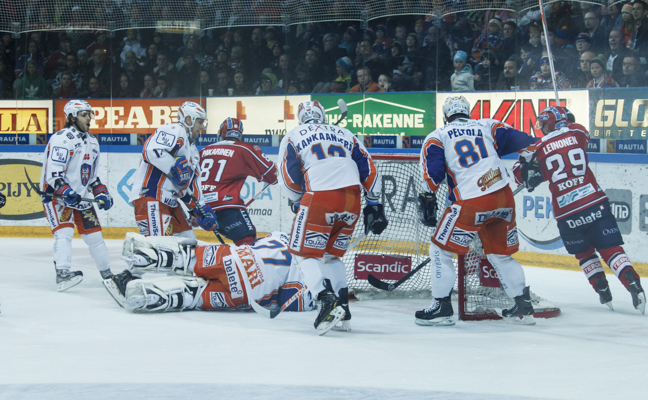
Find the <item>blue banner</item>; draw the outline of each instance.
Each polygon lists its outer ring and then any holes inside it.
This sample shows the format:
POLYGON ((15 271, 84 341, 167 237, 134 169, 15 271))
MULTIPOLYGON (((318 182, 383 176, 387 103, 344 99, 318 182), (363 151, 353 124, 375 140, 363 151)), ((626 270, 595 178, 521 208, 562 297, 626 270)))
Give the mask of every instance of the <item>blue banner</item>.
POLYGON ((130 138, 131 134, 98 134, 97 137, 100 145, 130 145, 130 138))
POLYGON ((5 145, 12 145, 16 144, 29 145, 29 134, 0 134, 0 144, 5 145))
POLYGON ((426 136, 404 136, 402 137, 403 143, 403 148, 421 148, 425 140, 426 136))
POLYGON ((588 152, 595 153, 599 153, 601 152, 600 143, 600 139, 590 139, 589 143, 588 143, 586 151, 588 152))
POLYGON ((608 140, 606 149, 607 153, 639 154, 646 154, 647 143, 648 141, 644 140, 608 140))
POLYGON ((397 146, 396 140, 398 139, 398 136, 385 136, 379 135, 381 136, 375 135, 377 136, 370 136, 370 148, 396 148, 397 146))
POLYGON ((243 135, 243 142, 249 143, 260 146, 272 146, 272 135, 243 135))

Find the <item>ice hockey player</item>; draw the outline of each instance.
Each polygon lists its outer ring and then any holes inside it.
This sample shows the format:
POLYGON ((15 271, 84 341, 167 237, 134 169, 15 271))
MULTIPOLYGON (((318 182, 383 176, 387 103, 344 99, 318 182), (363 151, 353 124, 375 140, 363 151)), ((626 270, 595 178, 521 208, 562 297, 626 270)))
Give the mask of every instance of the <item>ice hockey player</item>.
POLYGON ((415 313, 416 323, 420 325, 447 326, 455 324, 450 296, 456 277, 452 261, 452 253, 465 254, 474 238, 479 235, 485 254, 497 273, 507 295, 514 300, 514 306, 502 311, 502 317, 511 322, 530 325, 535 324, 529 289, 525 283, 524 272, 520 264, 511 257, 519 248, 516 223, 514 198, 508 183, 508 174, 500 157, 523 150, 535 142, 532 137, 501 122, 491 119, 470 120, 470 105, 464 96, 448 97, 443 104, 444 125, 427 136, 421 151, 421 164, 423 179, 429 190, 419 196, 419 214, 423 223, 428 226, 436 226, 429 251, 432 262, 431 286, 434 299, 429 307, 415 313), (451 204, 445 211, 437 226, 436 191, 446 176, 451 204))
POLYGON ((97 138, 88 131, 94 114, 90 104, 83 100, 71 100, 64 107, 66 122, 63 129, 52 135, 45 149, 40 188, 46 195, 41 197, 46 217, 54 237, 54 261, 58 291, 64 291, 80 283, 84 277, 82 271, 71 271, 72 241, 75 225, 84 242, 88 245, 91 255, 104 280, 112 276, 107 248, 104 241, 96 211, 92 203, 83 199, 81 194, 92 192, 100 210, 108 210, 113 206, 113 200, 106 186, 102 183, 97 175, 99 163, 100 150, 97 138))
POLYGON ((279 151, 279 175, 287 193, 292 209, 295 214, 288 250, 295 256, 304 281, 320 303, 320 311, 314 324, 320 335, 331 329, 341 320, 340 329, 350 330, 350 313, 348 305, 348 292, 345 266, 341 259, 347 250, 356 223, 360 215, 361 201, 361 184, 365 190, 366 205, 363 211, 365 228, 365 233, 372 232, 378 236, 387 226, 388 222, 379 199, 381 192, 381 179, 368 152, 352 133, 346 129, 325 123, 325 111, 317 100, 299 104, 298 113, 299 126, 291 130, 282 140, 279 151))
POLYGON ((547 107, 537 117, 537 129, 541 129, 544 135, 536 144, 522 153, 513 170, 517 182, 525 185, 530 193, 544 181, 548 181, 551 194, 553 211, 562 240, 568 253, 575 256, 590 283, 599 296, 600 302, 612 309, 612 295, 597 251, 617 277, 631 294, 633 306, 643 314, 645 311, 646 297, 639 278, 623 248, 623 240, 615 218, 611 211, 609 201, 604 191, 600 188, 594 175, 588 165, 587 147, 590 137, 585 127, 569 120, 567 112, 562 107, 547 107))
POLYGON ((199 225, 207 231, 213 231, 219 227, 216 218, 209 206, 205 204, 199 182, 200 171, 199 164, 199 154, 194 141, 207 126, 206 112, 203 107, 194 102, 188 101, 179 106, 177 117, 178 122, 161 126, 146 142, 143 149, 143 158, 135 174, 134 182, 129 201, 134 206, 135 218, 140 233, 145 236, 167 236, 176 235, 195 239, 195 235, 180 205, 179 200, 185 203, 192 211, 199 225))
POLYGON ((288 236, 280 232, 274 232, 258 240, 252 245, 199 245, 196 240, 180 237, 147 237, 134 233, 128 233, 123 246, 123 255, 132 268, 103 281, 109 292, 120 305, 136 312, 165 312, 197 309, 204 310, 221 310, 225 309, 248 310, 252 300, 264 307, 280 304, 287 311, 307 311, 313 308, 314 302, 310 293, 303 283, 295 266, 291 266, 293 257, 287 250, 288 236), (148 272, 167 273, 167 277, 140 279, 141 275, 148 272))
POLYGON ((267 158, 258 146, 242 142, 243 128, 243 122, 235 118, 227 118, 221 125, 219 130, 221 141, 207 146, 200 152, 201 180, 202 190, 206 204, 213 210, 219 223, 218 231, 237 245, 250 244, 256 240, 256 229, 250 218, 245 205, 240 196, 241 190, 248 176, 252 176, 260 182, 265 182, 269 185, 277 184, 277 172, 275 164, 267 158))

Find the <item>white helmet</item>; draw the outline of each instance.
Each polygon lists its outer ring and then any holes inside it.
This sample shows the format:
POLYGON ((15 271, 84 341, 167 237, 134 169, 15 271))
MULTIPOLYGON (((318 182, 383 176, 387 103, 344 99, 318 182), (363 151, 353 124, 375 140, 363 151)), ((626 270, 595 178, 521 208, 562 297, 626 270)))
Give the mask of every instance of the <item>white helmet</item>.
POLYGON ((452 115, 459 114, 470 115, 470 104, 467 99, 463 96, 457 96, 455 97, 448 97, 445 101, 442 108, 444 116, 444 121, 446 124, 452 115))
POLYGON ((207 118, 205 109, 197 103, 191 101, 187 101, 180 106, 178 110, 178 122, 190 130, 194 126, 196 119, 201 119, 205 120, 205 129, 207 126, 207 118), (187 125, 185 121, 186 117, 191 117, 191 125, 187 125))
POLYGON ((298 119, 301 124, 312 123, 325 123, 325 112, 323 108, 317 100, 305 102, 300 104, 298 110, 298 119))
POLYGON ((88 102, 84 100, 70 100, 64 107, 64 113, 67 121, 69 118, 69 116, 76 118, 79 112, 84 111, 89 111, 93 116, 94 114, 92 108, 88 102))

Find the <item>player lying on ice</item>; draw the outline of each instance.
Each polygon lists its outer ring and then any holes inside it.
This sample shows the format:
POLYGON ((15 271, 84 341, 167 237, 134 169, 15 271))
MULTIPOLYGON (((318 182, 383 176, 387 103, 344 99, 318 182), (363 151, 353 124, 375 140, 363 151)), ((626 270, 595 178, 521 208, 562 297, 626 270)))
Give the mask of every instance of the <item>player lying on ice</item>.
MULTIPOLYGON (((270 307, 278 303, 284 311, 308 311, 314 308, 313 296, 305 285, 297 267, 292 262, 293 258, 287 248, 289 237, 282 232, 274 232, 250 245, 204 245, 193 239, 178 237, 147 237, 134 233, 127 233, 124 243, 122 255, 132 268, 103 281, 107 290, 120 305, 137 313, 194 310, 249 310, 251 300, 264 307, 270 307), (168 273, 167 276, 149 278, 141 275, 148 273, 168 273)), ((317 331, 321 335, 335 327, 331 325, 317 331)))

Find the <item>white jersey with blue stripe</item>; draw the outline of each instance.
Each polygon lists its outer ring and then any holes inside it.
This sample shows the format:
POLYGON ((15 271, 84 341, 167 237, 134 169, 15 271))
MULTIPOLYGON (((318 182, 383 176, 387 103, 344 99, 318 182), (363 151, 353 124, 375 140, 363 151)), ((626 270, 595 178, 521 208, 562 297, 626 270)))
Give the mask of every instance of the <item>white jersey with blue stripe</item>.
POLYGON ((279 152, 279 178, 287 189, 288 197, 294 201, 298 201, 306 191, 321 191, 332 190, 362 184, 366 191, 368 199, 376 199, 381 191, 381 182, 379 175, 367 150, 349 130, 330 124, 303 124, 291 130, 282 140, 279 152))
POLYGON ((423 177, 429 188, 433 193, 447 176, 449 191, 449 197, 451 201, 465 200, 482 196, 499 190, 508 185, 509 177, 501 157, 508 154, 521 151, 535 142, 534 138, 499 121, 492 119, 480 119, 476 120, 460 118, 434 131, 426 137, 421 152, 421 165, 423 177))

